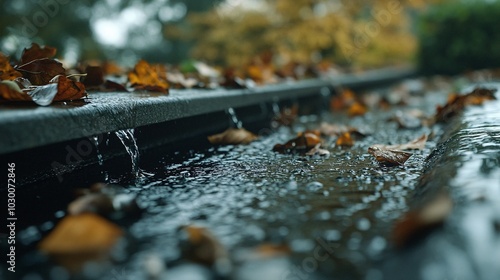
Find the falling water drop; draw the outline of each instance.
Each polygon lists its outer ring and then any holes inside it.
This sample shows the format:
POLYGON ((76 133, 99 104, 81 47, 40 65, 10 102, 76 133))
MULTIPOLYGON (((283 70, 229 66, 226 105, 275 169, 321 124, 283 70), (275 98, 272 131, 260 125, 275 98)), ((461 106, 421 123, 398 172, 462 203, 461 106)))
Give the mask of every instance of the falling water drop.
POLYGON ((96 134, 96 136, 91 137, 91 141, 92 140, 95 147, 96 147, 96 151, 99 165, 102 166, 103 166, 103 156, 99 149, 99 138, 96 134))
POLYGON ((227 114, 229 114, 232 125, 239 129, 242 128, 242 123, 238 118, 233 108, 228 108, 227 110, 227 114))
POLYGON ((134 135, 134 129, 126 129, 124 130, 120 130, 115 132, 115 134, 121 142, 125 148, 131 159, 132 167, 132 173, 136 179, 139 175, 140 170, 138 165, 139 161, 139 151, 134 135))

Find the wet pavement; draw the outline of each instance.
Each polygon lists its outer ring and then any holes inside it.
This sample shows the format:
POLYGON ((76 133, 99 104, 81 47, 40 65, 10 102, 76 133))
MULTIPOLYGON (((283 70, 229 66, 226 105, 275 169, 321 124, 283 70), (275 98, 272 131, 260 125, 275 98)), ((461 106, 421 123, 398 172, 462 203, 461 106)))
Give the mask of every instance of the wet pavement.
MULTIPOLYGON (((127 192, 137 195, 138 204, 146 210, 140 219, 121 224, 126 230, 126 239, 109 262, 87 264, 75 279, 147 279, 154 259, 167 268, 160 274, 160 279, 381 279, 473 279, 497 279, 500 239, 500 126, 500 101, 487 102, 482 106, 468 108, 464 115, 445 125, 423 126, 405 129, 389 119, 410 109, 418 109, 428 116, 434 114, 436 105, 445 103, 449 89, 433 89, 407 95, 406 105, 393 106, 388 110, 371 109, 363 116, 349 118, 345 113, 323 113, 319 115, 300 117, 292 127, 258 131, 260 139, 248 145, 195 148, 187 153, 168 154, 158 150, 155 163, 140 165, 142 176, 141 180, 129 181, 122 176, 111 177, 107 180, 126 186, 127 192), (450 192, 454 202, 454 210, 444 226, 413 247, 403 250, 395 250, 391 231, 395 222, 411 208, 414 202, 443 188, 450 192), (339 147, 335 145, 335 137, 325 139, 324 147, 332 153, 326 158, 279 154, 272 151, 273 145, 287 141, 303 130, 318 128, 322 122, 347 125, 369 132, 367 136, 356 141, 353 147, 339 147), (210 268, 189 262, 181 257, 179 227, 192 224, 207 228, 228 251, 231 264, 221 268, 210 268), (405 143, 425 133, 431 136, 422 151, 415 151, 405 165, 392 167, 381 166, 367 151, 370 145, 405 143), (255 256, 255 248, 263 244, 286 245, 289 250, 274 257, 255 256)), ((69 279, 68 272, 35 252, 20 260, 20 279, 69 279)), ((22 244, 35 244, 41 236, 41 226, 32 226, 19 234, 22 244)), ((390 101, 395 88, 372 92, 373 96, 387 96, 390 101)))

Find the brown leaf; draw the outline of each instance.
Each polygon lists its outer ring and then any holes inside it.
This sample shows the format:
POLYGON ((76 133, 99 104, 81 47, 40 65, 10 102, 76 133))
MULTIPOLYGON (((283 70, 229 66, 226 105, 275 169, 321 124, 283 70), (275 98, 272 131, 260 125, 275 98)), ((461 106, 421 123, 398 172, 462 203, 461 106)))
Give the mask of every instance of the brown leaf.
POLYGON ((347 112, 350 117, 358 116, 362 116, 363 115, 368 111, 367 107, 362 104, 359 102, 355 102, 349 107, 348 112, 347 112))
POLYGON ((397 222, 393 230, 393 238, 397 247, 404 247, 419 238, 424 236, 432 230, 442 225, 451 212, 454 204, 448 194, 440 194, 430 202, 419 208, 409 212, 397 222))
POLYGON ((123 85, 116 82, 110 80, 106 80, 104 84, 104 91, 117 91, 128 92, 128 89, 123 85))
POLYGON ((77 215, 85 213, 95 213, 104 216, 106 216, 113 212, 114 209, 112 200, 109 196, 101 193, 92 193, 80 197, 75 200, 68 205, 68 214, 73 215, 77 215))
POLYGON ((48 84, 56 75, 65 75, 65 70, 60 62, 52 59, 43 58, 41 59, 37 59, 17 67, 16 69, 22 73, 24 77, 28 79, 33 85, 43 85, 48 84))
POLYGON ((103 84, 104 84, 104 75, 103 68, 100 66, 90 66, 90 65, 86 67, 85 71, 86 75, 84 79, 83 78, 83 83, 87 88, 94 87, 98 87, 103 84))
POLYGON ((22 74, 14 69, 11 65, 9 61, 9 58, 2 53, 0 51, 0 80, 13 80, 17 78, 22 76, 22 74))
POLYGON ((273 147, 273 151, 281 153, 291 153, 295 152, 304 153, 314 148, 316 145, 321 143, 320 132, 316 130, 308 131, 299 133, 297 137, 288 141, 284 144, 277 144, 273 147))
POLYGON ((404 164, 412 154, 407 152, 395 150, 390 150, 382 149, 378 147, 374 146, 368 148, 368 153, 374 156, 379 163, 390 166, 399 165, 404 165, 404 164))
POLYGON ((428 137, 428 135, 424 133, 423 135, 407 143, 403 144, 389 145, 385 145, 377 144, 372 146, 372 147, 376 147, 382 150, 423 150, 427 141, 428 137))
POLYGON ((95 254, 108 252, 113 246, 122 234, 122 230, 117 226, 94 214, 81 214, 83 215, 68 216, 61 220, 52 232, 40 242, 39 247, 41 251, 53 255, 75 256, 81 254, 95 254))
POLYGON ((317 145, 306 153, 307 156, 329 156, 330 154, 330 152, 329 151, 325 149, 321 149, 321 144, 317 144, 317 145))
POLYGON ((319 130, 323 135, 330 136, 335 136, 337 137, 347 132, 351 134, 351 136, 360 137, 365 137, 370 132, 362 131, 361 130, 356 128, 343 125, 334 124, 330 124, 325 122, 321 122, 319 130))
POLYGON ((191 225, 189 226, 185 226, 180 229, 181 239, 181 244, 180 244, 183 257, 192 261, 206 265, 211 266, 222 260, 227 260, 228 254, 226 250, 213 234, 205 228, 191 225))
POLYGON ((68 101, 73 100, 80 99, 88 95, 85 90, 85 86, 81 82, 77 82, 69 79, 63 75, 54 77, 51 81, 51 83, 57 83, 57 94, 54 99, 54 101, 68 101))
POLYGON ((225 131, 221 133, 209 136, 208 135, 208 140, 211 144, 222 145, 229 145, 248 144, 258 138, 256 135, 250 132, 243 128, 238 129, 234 128, 230 128, 225 131))
POLYGON ((340 94, 332 97, 330 101, 330 109, 333 111, 339 111, 348 108, 354 104, 355 100, 355 94, 352 90, 348 89, 344 89, 340 94))
POLYGON ((349 132, 345 132, 341 134, 336 141, 336 145, 339 146, 341 146, 350 147, 354 145, 354 141, 352 138, 350 133, 349 132))
POLYGON ((7 80, 5 81, 1 81, 0 84, 0 100, 11 101, 32 101, 31 97, 26 93, 22 91, 16 82, 7 80))
POLYGON ((33 42, 30 48, 25 48, 23 51, 21 58, 20 64, 25 64, 32 61, 37 59, 50 58, 54 57, 56 53, 57 49, 55 48, 46 46, 42 48, 37 44, 33 42))
POLYGON ((488 100, 495 100, 496 98, 494 94, 496 90, 487 89, 483 88, 476 88, 471 92, 467 94, 459 96, 455 94, 450 96, 447 103, 443 106, 438 106, 437 111, 435 117, 435 122, 445 122, 452 117, 461 112, 462 112, 467 105, 479 105, 488 100))
POLYGON ((165 69, 162 69, 163 67, 159 65, 152 66, 142 59, 135 65, 134 70, 128 73, 128 78, 131 85, 135 88, 141 90, 155 91, 159 92, 168 93, 169 84, 166 79, 166 73, 165 69))

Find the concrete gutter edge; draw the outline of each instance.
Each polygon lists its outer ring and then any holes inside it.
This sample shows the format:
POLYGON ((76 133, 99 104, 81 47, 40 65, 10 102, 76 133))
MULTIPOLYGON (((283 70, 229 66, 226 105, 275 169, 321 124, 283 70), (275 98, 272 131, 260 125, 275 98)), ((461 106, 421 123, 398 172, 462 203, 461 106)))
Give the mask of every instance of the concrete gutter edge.
POLYGON ((358 74, 351 74, 341 75, 333 79, 315 79, 271 85, 249 89, 235 90, 218 89, 214 90, 172 90, 169 96, 159 96, 155 94, 107 93, 91 93, 87 104, 78 107, 72 104, 43 107, 30 106, 24 107, 2 106, 0 112, 0 155, 69 140, 92 136, 97 134, 131 128, 224 110, 231 107, 235 108, 250 105, 277 101, 285 99, 292 99, 320 94, 322 89, 332 90, 338 87, 350 87, 355 88, 375 86, 413 76, 417 72, 412 68, 404 67, 370 71, 358 74))

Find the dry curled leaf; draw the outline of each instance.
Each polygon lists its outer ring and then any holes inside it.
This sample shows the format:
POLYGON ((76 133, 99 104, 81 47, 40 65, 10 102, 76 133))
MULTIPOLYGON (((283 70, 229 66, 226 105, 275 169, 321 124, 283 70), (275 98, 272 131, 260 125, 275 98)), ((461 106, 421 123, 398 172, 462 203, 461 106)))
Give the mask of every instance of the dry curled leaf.
POLYGON ((24 75, 22 76, 26 78, 34 85, 43 85, 47 84, 56 76, 65 74, 65 70, 61 63, 55 60, 46 58, 38 59, 29 62, 15 68, 24 75))
POLYGON ((407 143, 402 144, 390 145, 385 145, 377 144, 372 146, 372 147, 376 147, 383 150, 423 150, 427 141, 428 137, 428 135, 424 133, 423 135, 407 143))
POLYGON ((451 198, 446 194, 439 194, 438 196, 426 204, 419 208, 409 212, 397 222, 393 230, 393 237, 395 244, 399 247, 403 247, 410 244, 413 241, 426 235, 427 233, 443 224, 443 223, 452 211, 453 205, 451 198))
POLYGON ((451 95, 447 103, 443 106, 438 106, 437 111, 435 117, 435 122, 445 122, 452 117, 459 113, 463 111, 466 106, 471 105, 479 105, 488 100, 495 100, 496 98, 494 94, 497 90, 495 89, 476 88, 471 92, 467 94, 463 95, 451 95))
POLYGON ((9 58, 2 53, 0 51, 0 80, 13 80, 17 78, 22 76, 23 75, 12 67, 9 61, 9 58))
POLYGON ((166 79, 166 71, 161 66, 157 65, 149 65, 145 60, 140 60, 135 66, 132 71, 128 73, 128 78, 131 85, 135 88, 141 90, 155 91, 159 92, 168 93, 169 84, 166 79))
POLYGON ((77 82, 69 79, 64 75, 60 75, 53 78, 50 82, 53 83, 57 83, 57 93, 53 101, 68 101, 73 100, 80 99, 86 96, 87 94, 85 90, 85 86, 81 82, 77 82))
POLYGON ((350 147, 354 145, 354 141, 352 138, 350 133, 349 132, 345 132, 341 134, 336 141, 336 146, 339 146, 350 147))
POLYGON ((273 148, 274 151, 281 153, 291 153, 295 152, 304 153, 314 148, 317 144, 321 144, 320 132, 316 130, 308 131, 299 133, 297 137, 288 141, 284 144, 276 144, 273 148))
POLYGON ((34 60, 38 59, 47 58, 51 58, 55 56, 57 49, 49 46, 41 47, 37 44, 33 42, 30 48, 25 48, 22 53, 21 58, 20 64, 25 64, 34 60))
POLYGON ((13 81, 5 80, 7 81, 1 81, 0 84, 0 102, 1 100, 8 101, 32 101, 31 97, 26 93, 22 91, 17 83, 13 81))
POLYGON ((122 230, 119 227, 96 215, 87 213, 82 215, 68 216, 62 219, 51 233, 40 242, 39 246, 40 250, 51 255, 63 255, 69 257, 86 254, 94 254, 105 253, 110 250, 122 234, 122 230))
POLYGON ((368 148, 368 153, 374 156, 379 163, 390 166, 399 165, 404 165, 405 162, 411 157, 412 153, 396 150, 392 150, 382 149, 376 146, 372 146, 368 148))
POLYGON ((258 138, 256 135, 250 132, 243 128, 230 128, 225 131, 221 133, 213 135, 207 137, 209 142, 216 145, 229 145, 248 144, 258 138))

